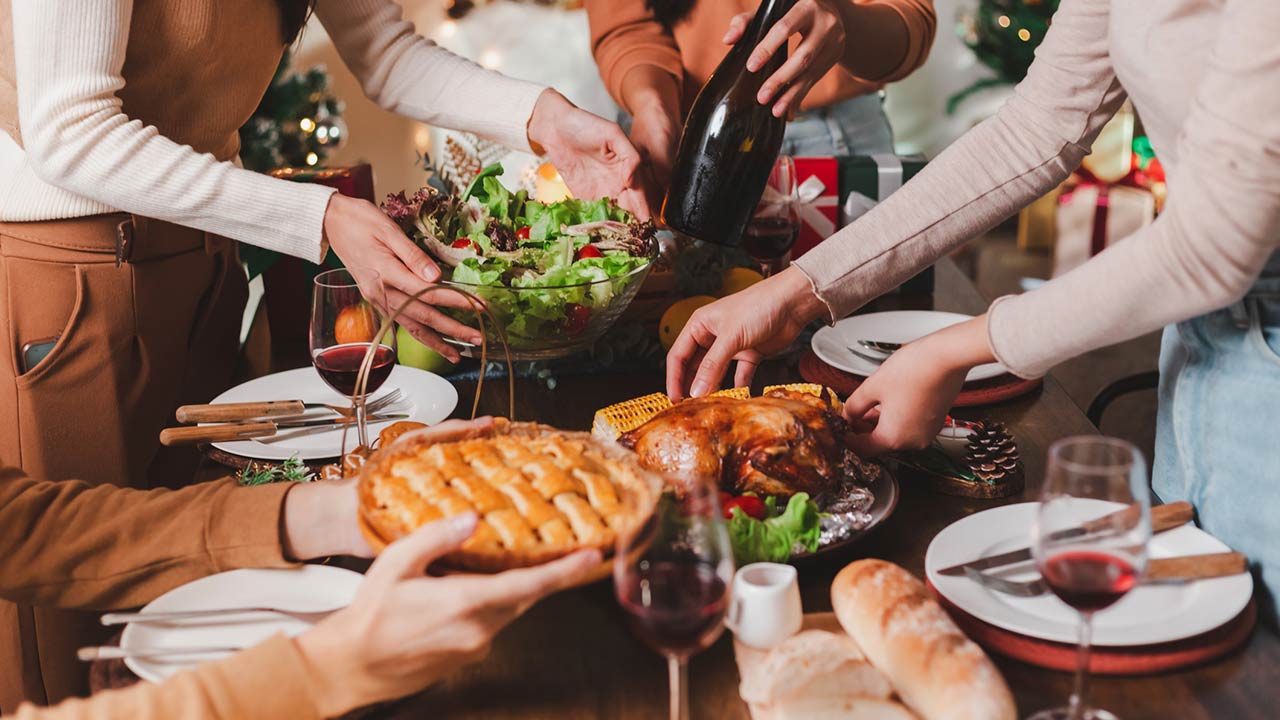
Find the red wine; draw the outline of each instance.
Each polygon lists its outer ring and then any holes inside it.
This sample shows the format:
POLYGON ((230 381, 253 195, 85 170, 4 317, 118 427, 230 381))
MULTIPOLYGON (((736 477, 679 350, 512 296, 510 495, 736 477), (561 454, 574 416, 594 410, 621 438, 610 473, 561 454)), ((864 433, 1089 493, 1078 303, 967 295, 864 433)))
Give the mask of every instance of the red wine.
POLYGON ((786 217, 762 217, 752 219, 746 228, 742 241, 742 248, 756 259, 764 261, 782 258, 794 246, 799 234, 798 220, 786 217))
MULTIPOLYGON (((336 391, 349 397, 355 394, 358 372, 371 343, 349 343, 326 348, 314 354, 313 363, 320 376, 336 391)), ((366 393, 371 394, 377 390, 390 374, 396 362, 396 355, 393 349, 385 345, 379 345, 369 371, 366 393)))
POLYGON ((686 657, 707 648, 721 632, 728 599, 724 582, 717 574, 714 566, 706 563, 665 561, 650 563, 633 569, 618 592, 620 603, 628 615, 633 631, 648 645, 663 654, 686 657))
POLYGON ((1104 609, 1117 601, 1136 585, 1138 576, 1134 566, 1123 558, 1099 552, 1083 551, 1072 551, 1052 557, 1041 568, 1042 574, 1051 590, 1068 605, 1082 612, 1090 612, 1104 609))
POLYGON ((754 19, 700 91, 688 115, 673 165, 672 179, 663 204, 662 219, 671 228, 699 239, 724 245, 736 245, 762 195, 782 143, 786 120, 772 116, 772 105, 761 105, 756 98, 761 85, 784 63, 787 54, 784 46, 762 68, 753 74, 745 68, 750 54, 773 26, 792 7, 794 0, 762 0, 754 19))

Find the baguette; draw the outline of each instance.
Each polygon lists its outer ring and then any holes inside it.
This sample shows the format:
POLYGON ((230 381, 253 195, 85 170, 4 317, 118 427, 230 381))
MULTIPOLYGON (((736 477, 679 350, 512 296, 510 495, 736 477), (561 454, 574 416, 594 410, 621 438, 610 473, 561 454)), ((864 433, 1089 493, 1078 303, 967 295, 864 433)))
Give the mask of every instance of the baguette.
POLYGON ((850 563, 836 577, 831 587, 832 604, 840 623, 875 667, 884 672, 904 702, 925 720, 1017 720, 1015 704, 1005 681, 985 653, 958 629, 921 582, 901 567, 881 560, 867 559, 850 563))

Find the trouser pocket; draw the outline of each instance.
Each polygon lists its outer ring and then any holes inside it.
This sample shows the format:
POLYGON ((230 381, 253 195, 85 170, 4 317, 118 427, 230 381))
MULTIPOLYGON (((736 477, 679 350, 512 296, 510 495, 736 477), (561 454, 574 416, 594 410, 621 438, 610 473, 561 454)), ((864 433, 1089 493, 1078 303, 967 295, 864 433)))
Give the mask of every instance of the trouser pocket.
POLYGON ((1266 359, 1280 366, 1280 295, 1247 296, 1245 300, 1249 315, 1249 333, 1252 346, 1266 359))

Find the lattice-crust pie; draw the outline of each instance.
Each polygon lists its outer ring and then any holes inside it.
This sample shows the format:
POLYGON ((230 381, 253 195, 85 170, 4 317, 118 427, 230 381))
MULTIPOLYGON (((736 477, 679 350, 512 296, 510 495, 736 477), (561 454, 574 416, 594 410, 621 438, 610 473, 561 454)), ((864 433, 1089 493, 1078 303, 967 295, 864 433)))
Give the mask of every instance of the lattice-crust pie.
POLYGON ((358 486, 361 518, 366 530, 384 542, 392 542, 429 522, 475 510, 481 518, 476 532, 459 551, 443 559, 446 564, 460 569, 489 572, 542 563, 582 548, 598 548, 608 555, 617 537, 640 525, 651 513, 662 487, 661 477, 641 467, 633 453, 584 433, 567 432, 536 424, 498 421, 492 436, 441 443, 409 439, 378 451, 362 468, 358 486))

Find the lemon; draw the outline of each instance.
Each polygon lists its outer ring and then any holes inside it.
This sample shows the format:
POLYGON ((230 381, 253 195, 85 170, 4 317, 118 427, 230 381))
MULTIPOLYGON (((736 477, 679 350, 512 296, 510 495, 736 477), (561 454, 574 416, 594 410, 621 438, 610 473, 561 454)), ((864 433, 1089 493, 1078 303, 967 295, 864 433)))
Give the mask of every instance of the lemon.
POLYGON ((710 296, 701 295, 688 297, 673 303, 664 313, 660 322, 660 340, 665 349, 669 350, 692 315, 696 310, 713 302, 717 299, 710 296))
POLYGON ((744 267, 733 267, 724 273, 718 296, 723 297, 736 293, 764 279, 761 273, 753 269, 744 267))

